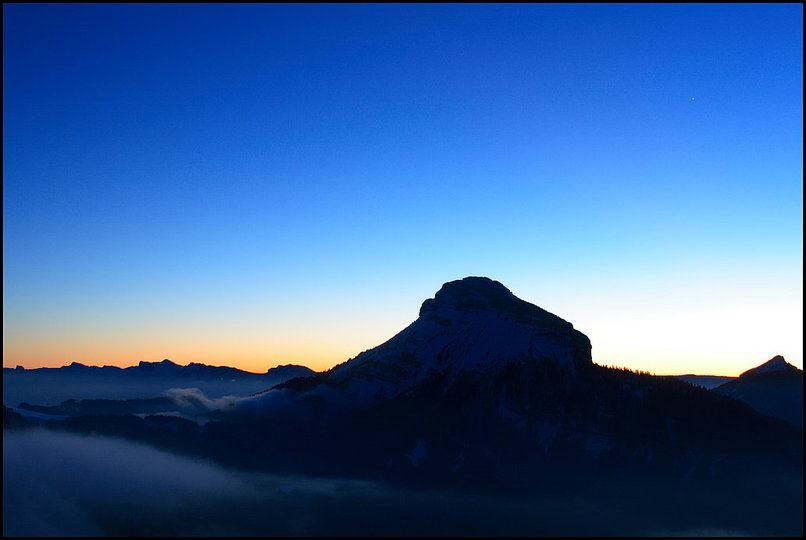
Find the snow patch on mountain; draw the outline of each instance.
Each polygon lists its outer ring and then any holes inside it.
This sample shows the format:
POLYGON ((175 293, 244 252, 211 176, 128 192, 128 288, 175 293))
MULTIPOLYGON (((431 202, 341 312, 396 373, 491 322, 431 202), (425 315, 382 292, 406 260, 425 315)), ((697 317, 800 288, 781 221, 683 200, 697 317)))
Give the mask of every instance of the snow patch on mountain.
POLYGON ((755 375, 763 373, 793 371, 797 371, 796 367, 786 362, 783 356, 778 355, 756 367, 746 371, 741 374, 740 377, 744 377, 750 375, 755 375))
POLYGON ((331 370, 327 375, 328 381, 345 386, 352 396, 361 401, 393 397, 419 387, 432 377, 442 376, 448 386, 465 371, 487 376, 496 373, 509 364, 530 361, 549 362, 573 374, 579 364, 590 363, 590 341, 569 323, 542 309, 517 298, 501 284, 487 278, 466 278, 445 284, 435 297, 424 302, 417 320, 388 341, 331 370))

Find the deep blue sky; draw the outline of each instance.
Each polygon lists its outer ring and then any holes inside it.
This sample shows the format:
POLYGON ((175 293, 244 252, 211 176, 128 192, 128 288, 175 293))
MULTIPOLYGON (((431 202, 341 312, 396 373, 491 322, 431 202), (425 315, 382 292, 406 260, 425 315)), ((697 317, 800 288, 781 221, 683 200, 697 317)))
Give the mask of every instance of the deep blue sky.
POLYGON ((4 365, 126 364, 163 359, 233 365, 256 371, 292 361, 323 370, 385 340, 416 318, 418 305, 448 280, 482 274, 503 282, 517 295, 572 322, 593 340, 594 361, 665 373, 737 373, 779 354, 802 367, 802 4, 265 5, 4 5, 4 365))

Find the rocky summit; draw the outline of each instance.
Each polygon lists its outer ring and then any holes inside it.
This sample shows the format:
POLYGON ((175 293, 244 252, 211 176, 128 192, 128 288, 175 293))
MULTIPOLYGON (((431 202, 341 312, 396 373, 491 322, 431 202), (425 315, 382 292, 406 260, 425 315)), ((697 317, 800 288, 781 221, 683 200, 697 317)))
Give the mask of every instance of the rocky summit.
POLYGON ((717 392, 745 402, 759 412, 784 420, 796 426, 803 427, 803 371, 785 361, 783 356, 778 355, 762 364, 744 372, 737 378, 715 388, 717 392))
POLYGON ((739 377, 752 377, 767 373, 777 373, 781 372, 796 373, 800 371, 798 368, 790 364, 780 355, 776 355, 776 356, 764 363, 756 367, 743 372, 739 377))
POLYGON ((530 303, 518 298, 500 282, 484 277, 469 277, 445 283, 433 297, 424 301, 417 320, 388 341, 331 370, 326 377, 329 382, 347 386, 351 394, 368 399, 392 397, 418 387, 438 377, 444 386, 449 386, 464 373, 482 374, 491 377, 510 364, 547 363, 571 375, 579 368, 591 365, 591 344, 586 336, 573 328, 572 324, 530 303))

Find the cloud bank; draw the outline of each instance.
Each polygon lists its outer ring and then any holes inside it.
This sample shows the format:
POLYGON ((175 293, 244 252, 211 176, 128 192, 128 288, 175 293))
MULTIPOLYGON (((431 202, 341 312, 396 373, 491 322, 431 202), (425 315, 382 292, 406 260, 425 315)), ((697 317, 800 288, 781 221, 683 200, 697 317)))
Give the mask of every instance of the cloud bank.
MULTIPOLYGON (((569 498, 545 499, 521 499, 432 491, 413 492, 364 481, 303 478, 228 470, 208 462, 177 456, 148 446, 115 439, 37 430, 4 433, 3 486, 3 536, 443 536, 452 535, 471 536, 646 535, 661 530, 681 537, 687 530, 652 521, 634 510, 616 503, 569 498)), ((715 535, 727 528, 707 528, 715 535)))

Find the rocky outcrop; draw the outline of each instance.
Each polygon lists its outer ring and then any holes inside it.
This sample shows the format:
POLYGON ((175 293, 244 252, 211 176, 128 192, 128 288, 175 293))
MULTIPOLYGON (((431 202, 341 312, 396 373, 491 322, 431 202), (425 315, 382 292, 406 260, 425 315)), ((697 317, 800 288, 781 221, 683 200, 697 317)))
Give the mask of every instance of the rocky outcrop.
POLYGON ((444 284, 433 298, 424 301, 417 320, 386 342, 328 371, 323 382, 347 387, 349 393, 365 400, 385 399, 407 393, 438 377, 446 391, 462 374, 469 373, 491 379, 511 364, 549 364, 572 376, 577 370, 591 366, 591 347, 589 339, 565 320, 517 297, 499 282, 485 277, 470 277, 444 284))

